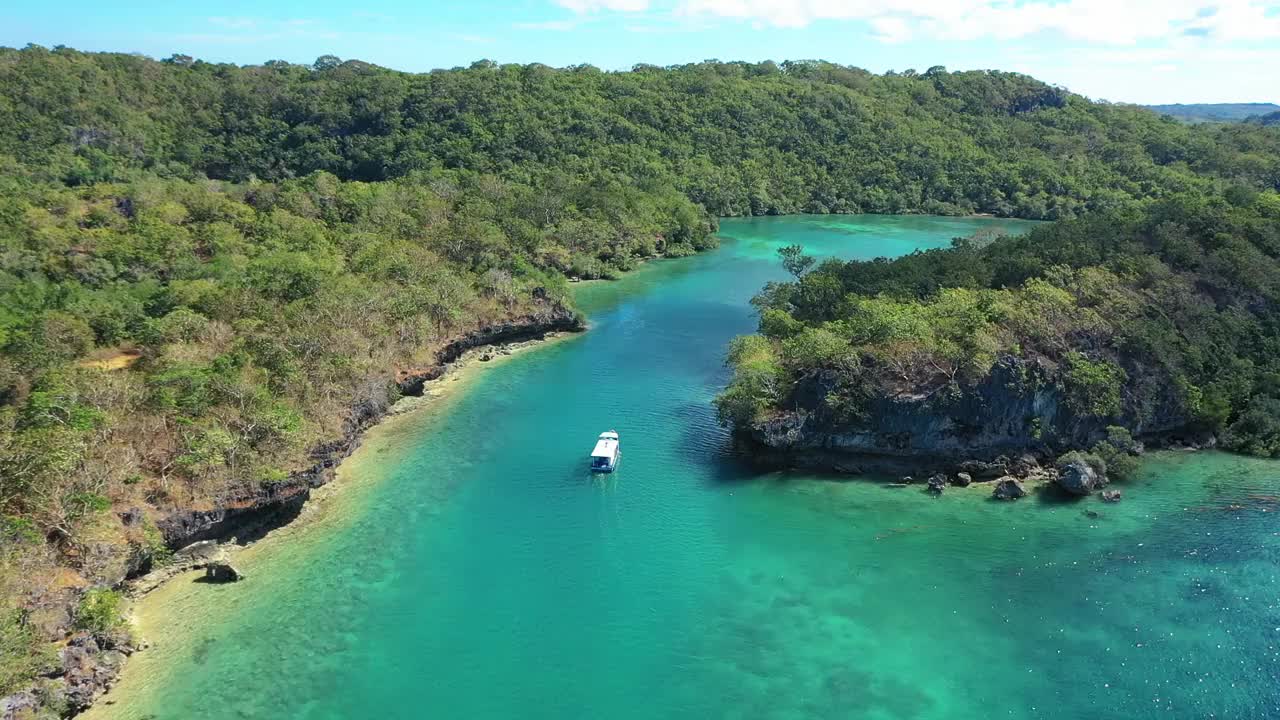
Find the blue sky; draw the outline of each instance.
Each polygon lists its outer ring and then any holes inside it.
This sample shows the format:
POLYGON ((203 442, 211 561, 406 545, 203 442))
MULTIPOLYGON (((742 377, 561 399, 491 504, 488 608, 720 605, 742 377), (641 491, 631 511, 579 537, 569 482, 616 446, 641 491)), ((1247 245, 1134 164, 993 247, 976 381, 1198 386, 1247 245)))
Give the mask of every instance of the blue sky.
POLYGON ((136 0, 127 4, 73 0, 37 3, 12 1, 0 8, 0 46, 65 45, 81 49, 137 52, 159 58, 180 52, 208 60, 247 64, 276 59, 307 63, 326 53, 410 71, 465 65, 482 57, 504 62, 541 62, 558 66, 586 62, 608 69, 625 69, 640 61, 662 65, 702 60, 825 59, 877 71, 946 65, 949 69, 994 68, 1024 72, 1096 98, 1133 102, 1280 102, 1280 0, 546 0, 427 2, 406 0, 182 3, 136 0))

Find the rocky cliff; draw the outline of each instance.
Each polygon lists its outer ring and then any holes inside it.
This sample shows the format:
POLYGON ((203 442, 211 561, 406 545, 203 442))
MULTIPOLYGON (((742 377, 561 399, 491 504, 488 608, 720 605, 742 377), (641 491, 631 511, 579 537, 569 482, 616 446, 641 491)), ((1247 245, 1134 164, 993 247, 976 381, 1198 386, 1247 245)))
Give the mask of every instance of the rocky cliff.
POLYGON ((1011 460, 1029 454, 1043 459, 1074 448, 1085 448, 1105 437, 1107 426, 1123 425, 1137 437, 1157 439, 1176 438, 1188 425, 1188 413, 1158 373, 1131 364, 1119 414, 1102 418, 1073 411, 1050 367, 1011 356, 1003 356, 983 379, 975 384, 946 386, 920 391, 877 394, 868 400, 858 420, 842 420, 825 400, 837 390, 833 373, 818 371, 801 378, 783 404, 784 409, 738 433, 750 445, 753 455, 768 463, 825 468, 845 472, 915 472, 923 470, 971 471, 988 478, 1004 474, 1011 460))
POLYGON ((173 550, 203 540, 225 541, 234 538, 241 544, 257 539, 271 529, 287 523, 297 516, 313 490, 330 482, 338 464, 359 446, 364 431, 382 419, 399 396, 418 396, 423 393, 425 384, 444 375, 450 366, 470 349, 540 338, 550 332, 583 330, 585 326, 579 314, 559 304, 548 303, 540 312, 484 326, 449 342, 436 352, 436 363, 429 367, 399 373, 395 380, 396 393, 389 384, 369 393, 352 407, 344 422, 342 437, 316 447, 311 454, 314 464, 280 482, 240 490, 223 498, 215 508, 202 510, 183 509, 172 511, 156 524, 173 550))

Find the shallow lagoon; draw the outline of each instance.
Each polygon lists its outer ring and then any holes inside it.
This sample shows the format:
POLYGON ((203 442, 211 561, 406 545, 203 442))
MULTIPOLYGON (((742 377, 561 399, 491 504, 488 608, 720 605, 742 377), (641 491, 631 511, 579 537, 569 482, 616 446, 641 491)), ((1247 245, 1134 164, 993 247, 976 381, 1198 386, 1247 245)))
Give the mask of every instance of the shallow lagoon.
POLYGON ((1280 586, 1280 464, 1219 454, 1163 454, 1150 459, 1118 505, 1035 496, 1009 505, 989 501, 989 485, 950 490, 940 499, 871 481, 841 482, 792 473, 757 474, 733 459, 708 402, 727 380, 722 361, 726 341, 755 327, 747 300, 766 281, 784 276, 773 251, 798 241, 816 255, 867 258, 941 246, 984 227, 1025 228, 1025 224, 998 220, 857 216, 726 220, 722 249, 697 257, 653 263, 619 282, 581 287, 578 298, 593 320, 591 333, 506 360, 469 380, 467 392, 382 427, 348 465, 314 521, 286 530, 244 553, 248 581, 227 587, 175 582, 146 601, 142 629, 157 645, 132 660, 122 687, 92 715, 110 718, 827 718, 1280 717, 1280 586), (625 450, 620 471, 602 480, 589 477, 582 459, 599 431, 618 429, 625 450))

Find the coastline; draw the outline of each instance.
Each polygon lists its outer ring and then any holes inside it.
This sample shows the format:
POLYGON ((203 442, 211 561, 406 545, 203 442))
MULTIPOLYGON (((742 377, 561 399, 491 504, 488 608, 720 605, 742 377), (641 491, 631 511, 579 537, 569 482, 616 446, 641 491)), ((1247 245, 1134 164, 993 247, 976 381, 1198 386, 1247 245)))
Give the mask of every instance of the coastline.
MULTIPOLYGON (((282 556, 302 552, 351 518, 348 511, 382 478, 367 467, 367 461, 393 449, 396 436, 417 434, 425 424, 439 419, 487 365, 499 363, 509 355, 491 350, 493 343, 475 344, 477 335, 510 332, 537 335, 548 332, 515 320, 501 323, 456 337, 437 351, 435 365, 399 373, 396 378, 406 395, 353 430, 350 449, 338 449, 317 466, 317 471, 335 479, 312 483, 315 477, 294 483, 306 497, 296 498, 296 513, 276 512, 251 524, 264 530, 243 535, 236 527, 221 527, 214 538, 236 540, 225 545, 230 552, 227 559, 243 571, 251 586, 266 558, 278 564, 282 556)), ((170 658, 179 647, 190 649, 191 619, 198 616, 203 627, 234 621, 234 616, 214 610, 206 600, 210 593, 238 593, 239 585, 220 586, 194 582, 203 571, 196 569, 145 575, 130 582, 131 620, 147 650, 126 662, 120 676, 104 684, 110 690, 82 712, 81 717, 121 718, 130 701, 164 685, 170 658)), ((648 274, 644 272, 662 264, 647 262, 618 280, 582 280, 569 290, 594 290, 648 274)), ((523 340, 507 347, 514 353, 574 336, 574 332, 551 330, 544 340, 523 340)), ((543 322, 565 322, 563 316, 543 322)))
MULTIPOLYGON (((401 450, 406 439, 418 436, 424 426, 439 421, 487 369, 530 351, 577 337, 581 331, 551 331, 508 343, 478 345, 467 349, 443 365, 441 374, 421 382, 419 394, 405 396, 393 405, 375 422, 362 429, 356 447, 333 467, 333 479, 311 490, 297 513, 249 541, 222 543, 228 560, 242 570, 252 592, 252 581, 261 566, 279 560, 281 555, 299 552, 352 520, 353 512, 384 477, 373 465, 386 465, 387 454, 401 450)), ((210 613, 209 592, 234 592, 245 584, 213 585, 203 582, 203 568, 169 570, 161 568, 127 582, 124 590, 129 598, 128 618, 139 648, 123 665, 117 677, 76 717, 91 718, 135 717, 126 713, 136 700, 146 696, 162 683, 173 654, 187 646, 194 617, 203 625, 228 620, 221 613, 210 613)))

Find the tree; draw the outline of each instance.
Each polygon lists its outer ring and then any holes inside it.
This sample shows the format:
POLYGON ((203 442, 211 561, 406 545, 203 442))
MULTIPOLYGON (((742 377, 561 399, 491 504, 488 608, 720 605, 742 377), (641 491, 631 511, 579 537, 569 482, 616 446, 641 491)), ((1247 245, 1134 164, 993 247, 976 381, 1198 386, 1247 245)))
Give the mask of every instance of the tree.
POLYGON ((329 54, 318 56, 311 67, 316 71, 321 72, 333 69, 341 65, 342 61, 339 57, 329 54))
POLYGON ((797 244, 780 247, 777 252, 785 269, 798 279, 815 264, 816 259, 804 254, 804 246, 797 244))

